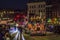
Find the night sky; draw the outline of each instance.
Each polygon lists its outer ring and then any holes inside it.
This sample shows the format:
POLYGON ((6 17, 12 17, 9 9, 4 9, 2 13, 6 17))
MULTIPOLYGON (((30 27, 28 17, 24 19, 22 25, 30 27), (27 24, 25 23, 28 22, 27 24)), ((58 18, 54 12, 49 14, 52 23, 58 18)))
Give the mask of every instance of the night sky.
POLYGON ((5 8, 9 8, 18 9, 25 9, 26 5, 26 3, 29 1, 27 0, 0 0, 0 7, 1 9, 5 8))
MULTIPOLYGON (((36 0, 0 0, 0 9, 8 8, 7 9, 9 8, 14 9, 25 9, 26 7, 26 3, 29 1, 38 1, 36 0)), ((52 0, 45 0, 50 3, 52 2, 50 1, 52 0)), ((59 0, 56 0, 57 1, 58 1, 57 4, 59 1, 60 4, 60 1, 59 0)), ((51 1, 56 1, 54 0, 51 1)), ((38 0, 40 1, 42 0, 38 0)))

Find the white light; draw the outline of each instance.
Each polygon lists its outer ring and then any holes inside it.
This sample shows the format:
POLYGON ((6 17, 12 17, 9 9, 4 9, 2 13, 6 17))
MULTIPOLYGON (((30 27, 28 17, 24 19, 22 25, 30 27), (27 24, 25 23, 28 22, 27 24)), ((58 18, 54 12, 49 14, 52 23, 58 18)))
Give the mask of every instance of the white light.
POLYGON ((22 39, 25 40, 24 36, 23 35, 22 33, 22 39))
MULTIPOLYGON (((14 40, 18 40, 16 39, 20 40, 20 32, 17 27, 15 30, 13 27, 12 30, 10 30, 12 36, 14 33, 17 33, 13 39, 14 40)), ((26 40, 25 39, 23 35, 22 33, 22 40, 26 40)))
POLYGON ((20 24, 16 24, 16 27, 20 26, 18 25, 20 24))

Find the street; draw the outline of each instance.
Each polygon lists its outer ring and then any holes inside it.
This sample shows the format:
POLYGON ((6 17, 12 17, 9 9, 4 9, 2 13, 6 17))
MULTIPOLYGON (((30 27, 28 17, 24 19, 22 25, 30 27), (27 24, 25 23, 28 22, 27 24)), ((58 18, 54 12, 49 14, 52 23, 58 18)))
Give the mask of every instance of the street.
POLYGON ((26 35, 24 35, 26 40, 60 40, 60 35, 50 34, 51 35, 41 36, 31 36, 24 34, 26 35), (28 37, 28 38, 27 39, 27 37, 28 37))
POLYGON ((15 29, 14 27, 10 30, 10 35, 11 35, 11 37, 13 37, 13 39, 12 40, 20 40, 20 38, 22 36, 22 38, 21 38, 22 40, 25 40, 25 38, 24 38, 23 34, 20 33, 20 31, 18 30, 18 28, 15 29), (21 34, 21 35, 20 34, 21 34), (13 36, 12 36, 13 35, 13 36))

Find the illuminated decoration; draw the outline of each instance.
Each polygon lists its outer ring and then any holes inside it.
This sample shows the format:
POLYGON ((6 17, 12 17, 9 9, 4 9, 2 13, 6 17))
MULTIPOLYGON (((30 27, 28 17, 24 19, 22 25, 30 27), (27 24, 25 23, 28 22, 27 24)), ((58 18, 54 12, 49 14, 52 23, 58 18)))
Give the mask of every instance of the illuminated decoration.
POLYGON ((32 21, 36 20, 35 21, 41 20, 42 19, 38 16, 34 17, 36 16, 30 18, 31 22, 32 21))
POLYGON ((3 11, 3 13, 6 13, 6 11, 3 11))
POLYGON ((42 19, 41 18, 42 22, 42 24, 44 20, 42 19))
POLYGON ((58 21, 56 17, 54 23, 55 25, 58 21))
POLYGON ((7 21, 3 20, 5 21, 1 21, 0 24, 7 24, 7 21))
POLYGON ((30 29, 32 28, 32 24, 29 23, 28 26, 29 30, 30 29))
POLYGON ((57 21, 57 18, 55 18, 55 21, 57 21))
POLYGON ((23 19, 25 19, 26 16, 23 14, 18 14, 14 17, 14 21, 18 21, 19 19, 19 21, 23 19))
POLYGON ((58 18, 58 23, 60 26, 60 18, 58 18))
POLYGON ((60 25, 60 22, 59 23, 60 25))
POLYGON ((37 15, 36 20, 39 19, 39 15, 38 17, 37 15))
POLYGON ((38 17, 38 21, 39 20, 42 18, 38 17))
POLYGON ((16 18, 13 20, 18 20, 16 18))
POLYGON ((46 19, 46 17, 45 15, 43 19, 46 19))
POLYGON ((53 18, 52 21, 52 23, 57 24, 58 23, 58 19, 57 18, 53 18))
POLYGON ((23 14, 23 18, 26 18, 25 14, 24 16, 23 14))
POLYGON ((33 17, 30 18, 32 22, 33 18, 33 17))
POLYGON ((50 23, 53 21, 50 19, 48 19, 47 22, 50 23))
POLYGON ((20 17, 20 15, 17 15, 17 17, 20 17))
POLYGON ((18 25, 20 24, 16 24, 16 27, 20 26, 18 25))
POLYGON ((9 13, 13 14, 15 12, 13 11, 7 11, 7 13, 9 13))
POLYGON ((40 12, 40 19, 42 16, 42 12, 40 12))
POLYGON ((35 21, 35 17, 34 15, 34 19, 35 21))
POLYGON ((15 13, 12 11, 8 12, 11 13, 15 13))
POLYGON ((1 14, 1 17, 3 17, 3 14, 1 14))

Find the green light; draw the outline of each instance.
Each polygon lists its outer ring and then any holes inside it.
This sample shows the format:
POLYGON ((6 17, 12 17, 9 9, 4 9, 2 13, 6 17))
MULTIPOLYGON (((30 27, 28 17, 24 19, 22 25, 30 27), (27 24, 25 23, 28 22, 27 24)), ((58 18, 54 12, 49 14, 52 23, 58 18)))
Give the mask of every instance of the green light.
POLYGON ((50 19, 49 18, 47 22, 49 23, 53 20, 50 19))

